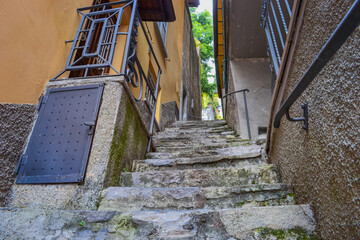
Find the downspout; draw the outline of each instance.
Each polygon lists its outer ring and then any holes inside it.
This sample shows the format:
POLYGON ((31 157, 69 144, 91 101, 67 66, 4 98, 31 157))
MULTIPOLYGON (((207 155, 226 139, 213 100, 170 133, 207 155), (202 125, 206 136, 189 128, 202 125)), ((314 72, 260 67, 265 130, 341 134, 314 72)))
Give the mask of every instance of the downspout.
MULTIPOLYGON (((225 15, 227 15, 226 12, 225 2, 229 2, 226 0, 222 0, 222 13, 223 31, 223 36, 225 47, 223 48, 224 52, 223 67, 223 83, 225 91, 224 94, 225 95, 228 91, 227 83, 228 79, 228 43, 229 39, 226 35, 226 29, 227 31, 226 24, 226 20, 225 15)), ((222 113, 225 115, 223 115, 225 119, 225 116, 227 107, 223 105, 223 109, 225 109, 225 112, 222 113)))

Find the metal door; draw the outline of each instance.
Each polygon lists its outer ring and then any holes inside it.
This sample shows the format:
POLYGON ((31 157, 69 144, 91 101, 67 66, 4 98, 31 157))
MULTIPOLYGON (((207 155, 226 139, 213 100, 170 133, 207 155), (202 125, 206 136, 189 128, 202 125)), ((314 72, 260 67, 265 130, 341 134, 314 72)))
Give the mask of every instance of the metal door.
POLYGON ((17 169, 18 175, 17 184, 41 183, 62 183, 83 182, 84 178, 93 136, 94 130, 102 96, 103 88, 102 84, 51 89, 46 94, 39 103, 40 107, 39 115, 34 127, 28 146, 25 153, 20 160, 17 169))

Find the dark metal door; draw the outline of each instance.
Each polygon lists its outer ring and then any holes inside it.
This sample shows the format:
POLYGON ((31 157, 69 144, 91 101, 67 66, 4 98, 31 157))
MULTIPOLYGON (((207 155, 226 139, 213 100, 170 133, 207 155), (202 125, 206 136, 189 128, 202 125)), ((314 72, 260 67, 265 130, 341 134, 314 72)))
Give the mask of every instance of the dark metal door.
POLYGON ((93 136, 94 130, 102 96, 103 88, 102 84, 94 85, 50 89, 39 104, 41 105, 39 114, 26 151, 19 164, 19 172, 17 180, 17 184, 34 183, 62 183, 83 182, 84 178, 93 136))

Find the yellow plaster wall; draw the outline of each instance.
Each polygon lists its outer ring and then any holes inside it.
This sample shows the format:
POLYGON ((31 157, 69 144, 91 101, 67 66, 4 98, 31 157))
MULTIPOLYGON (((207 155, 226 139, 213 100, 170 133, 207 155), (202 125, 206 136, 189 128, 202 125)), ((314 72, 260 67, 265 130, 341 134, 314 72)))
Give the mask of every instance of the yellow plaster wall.
POLYGON ((80 21, 81 16, 75 12, 77 8, 92 5, 92 0, 13 0, 11 1, 3 1, 0 10, 0 50, 1 54, 0 61, 0 103, 24 103, 33 104, 37 102, 47 82, 63 70, 71 47, 71 43, 65 44, 64 41, 73 39, 80 21))
MULTIPOLYGON (((77 8, 92 5, 92 0, 79 0, 75 1, 67 0, 56 1, 42 0, 15 0, 4 2, 0 11, 0 49, 2 53, 0 60, 0 103, 21 103, 36 104, 48 81, 64 69, 65 65, 72 43, 65 44, 65 40, 73 40, 82 16, 76 13, 77 8)), ((180 107, 181 70, 182 64, 183 30, 185 1, 173 1, 177 21, 168 23, 166 46, 167 58, 161 46, 161 40, 154 22, 145 22, 150 32, 154 50, 163 72, 161 76, 159 101, 156 116, 159 121, 160 115, 160 107, 163 102, 176 101, 180 107)), ((144 71, 147 76, 150 61, 156 75, 158 70, 154 59, 151 54, 143 32, 139 26, 138 46, 137 53, 144 71)), ((121 61, 126 37, 119 37, 114 59, 114 65, 119 71, 121 68, 121 61)), ((136 97, 139 93, 139 88, 133 90, 136 97)))

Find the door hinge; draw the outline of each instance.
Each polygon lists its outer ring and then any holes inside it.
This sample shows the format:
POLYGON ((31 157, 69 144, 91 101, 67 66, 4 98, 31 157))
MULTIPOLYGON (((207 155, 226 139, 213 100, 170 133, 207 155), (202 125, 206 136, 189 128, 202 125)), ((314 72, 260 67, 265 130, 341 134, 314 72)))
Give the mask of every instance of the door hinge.
POLYGON ((41 109, 42 105, 46 103, 47 102, 48 96, 41 95, 41 98, 40 96, 39 100, 36 110, 37 108, 37 112, 38 111, 41 109))
POLYGON ((22 154, 21 154, 18 160, 18 163, 16 168, 14 172, 16 175, 18 174, 21 167, 21 166, 25 165, 25 164, 27 157, 28 156, 26 156, 22 154))

